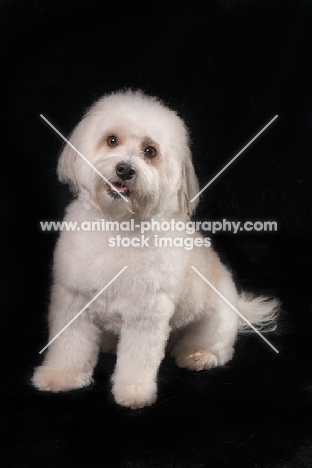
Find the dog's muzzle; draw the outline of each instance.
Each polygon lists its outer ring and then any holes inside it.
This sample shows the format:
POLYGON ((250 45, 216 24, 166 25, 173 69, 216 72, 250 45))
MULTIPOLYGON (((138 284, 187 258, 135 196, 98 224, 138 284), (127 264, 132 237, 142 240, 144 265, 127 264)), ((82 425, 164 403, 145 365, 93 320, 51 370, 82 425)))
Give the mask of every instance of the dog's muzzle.
POLYGON ((136 173, 135 170, 131 164, 123 162, 116 164, 116 175, 123 181, 130 180, 134 178, 136 173))
POLYGON ((116 175, 119 180, 112 182, 114 189, 110 188, 108 189, 108 193, 114 198, 118 198, 118 193, 122 193, 123 196, 129 197, 130 193, 129 187, 127 186, 126 182, 134 179, 136 174, 134 167, 130 164, 125 162, 121 162, 116 165, 115 169, 116 175))

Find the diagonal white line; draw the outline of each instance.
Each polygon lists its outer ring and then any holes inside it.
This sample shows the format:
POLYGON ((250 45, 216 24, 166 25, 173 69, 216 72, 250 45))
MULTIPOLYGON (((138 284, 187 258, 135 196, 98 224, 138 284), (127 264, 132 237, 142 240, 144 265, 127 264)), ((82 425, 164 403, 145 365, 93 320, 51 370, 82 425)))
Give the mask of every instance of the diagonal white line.
POLYGON ((49 347, 51 343, 55 341, 75 320, 100 296, 128 267, 129 266, 126 266, 116 274, 113 279, 108 282, 105 287, 104 287, 94 296, 92 300, 83 307, 67 324, 57 335, 55 335, 53 339, 49 341, 49 343, 38 353, 40 354, 47 348, 49 347))
POLYGON ((110 186, 122 199, 128 203, 130 201, 122 195, 97 169, 77 148, 57 130, 55 126, 53 126, 51 122, 45 117, 41 114, 40 113, 40 117, 58 134, 75 152, 93 169, 106 183, 110 185, 110 186))
POLYGON ((277 119, 278 115, 276 115, 270 122, 263 127, 261 131, 257 133, 257 135, 252 138, 247 145, 245 145, 243 149, 235 156, 231 159, 229 163, 224 166, 222 170, 207 183, 190 201, 191 202, 192 202, 201 195, 202 192, 207 188, 231 165, 243 152, 246 149, 264 132, 273 121, 277 119))
POLYGON ((190 267, 210 286, 227 304, 245 321, 262 339, 277 353, 279 353, 279 352, 262 334, 253 326, 251 322, 246 319, 226 298, 211 284, 209 280, 208 280, 193 266, 190 267))

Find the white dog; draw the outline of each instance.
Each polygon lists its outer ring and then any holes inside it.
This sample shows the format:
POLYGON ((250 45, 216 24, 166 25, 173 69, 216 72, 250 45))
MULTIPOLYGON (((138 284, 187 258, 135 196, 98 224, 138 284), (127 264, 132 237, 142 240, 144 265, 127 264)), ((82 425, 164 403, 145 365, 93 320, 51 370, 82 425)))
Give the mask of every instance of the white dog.
POLYGON ((133 231, 62 231, 54 255, 54 278, 49 315, 50 341, 124 268, 128 267, 67 327, 49 347, 42 365, 36 369, 32 381, 37 389, 58 392, 90 385, 100 347, 106 351, 116 348, 117 362, 112 381, 112 392, 118 404, 134 408, 139 408, 154 403, 157 393, 156 381, 159 366, 163 358, 170 333, 176 339, 171 350, 178 366, 198 371, 225 364, 233 357, 233 347, 242 323, 235 311, 190 267, 193 266, 236 308, 251 322, 262 328, 275 320, 277 301, 243 295, 238 295, 230 273, 198 231, 192 234, 194 249, 185 249, 183 242, 189 235, 183 231, 149 233, 149 245, 112 246, 111 241, 118 234, 121 240, 141 239, 140 223, 150 220, 186 223, 196 208, 196 202, 189 202, 199 191, 191 159, 187 130, 182 120, 161 102, 140 92, 126 91, 105 96, 92 106, 70 136, 70 142, 94 167, 90 166, 72 147, 66 145, 60 157, 58 172, 60 180, 69 183, 77 197, 68 207, 65 220, 79 223, 98 221, 117 221, 121 223, 132 219, 135 227, 133 231), (182 240, 182 246, 176 244, 159 247, 155 245, 156 236, 182 240))

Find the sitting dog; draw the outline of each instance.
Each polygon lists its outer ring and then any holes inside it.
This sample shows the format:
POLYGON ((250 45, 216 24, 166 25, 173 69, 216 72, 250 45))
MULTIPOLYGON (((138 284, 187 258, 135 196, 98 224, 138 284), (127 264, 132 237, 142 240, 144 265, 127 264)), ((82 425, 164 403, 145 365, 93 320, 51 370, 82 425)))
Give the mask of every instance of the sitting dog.
POLYGON ((225 364, 232 358, 234 346, 242 320, 229 303, 239 310, 245 318, 260 329, 274 322, 278 302, 273 299, 238 294, 231 275, 212 248, 198 231, 192 233, 193 248, 184 248, 188 233, 174 227, 188 222, 196 207, 198 198, 192 202, 199 189, 191 158, 187 128, 179 116, 160 101, 139 91, 128 90, 104 96, 90 108, 69 137, 72 146, 65 145, 59 160, 58 174, 61 181, 69 183, 76 197, 67 209, 65 219, 79 224, 98 222, 132 222, 133 230, 118 230, 119 247, 115 230, 88 230, 62 231, 59 237, 54 256, 53 283, 49 314, 49 340, 60 334, 49 346, 43 364, 35 369, 32 382, 40 390, 59 392, 90 385, 100 349, 107 351, 116 348, 117 358, 112 384, 112 391, 117 404, 139 409, 156 401, 158 368, 164 356, 169 336, 174 338, 171 351, 178 366, 198 371, 225 364), (165 222, 174 228, 167 232, 153 231, 139 246, 137 241, 141 239, 141 224, 152 220, 160 224, 165 222), (165 238, 177 242, 159 245, 159 241, 165 238), (197 272, 209 281, 215 289, 210 287, 197 272))

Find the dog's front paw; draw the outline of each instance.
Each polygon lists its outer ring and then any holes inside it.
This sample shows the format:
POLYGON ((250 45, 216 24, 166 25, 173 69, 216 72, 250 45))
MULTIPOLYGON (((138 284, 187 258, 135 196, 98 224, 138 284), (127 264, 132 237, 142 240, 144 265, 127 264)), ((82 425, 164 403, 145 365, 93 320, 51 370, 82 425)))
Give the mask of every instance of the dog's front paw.
POLYGON ((88 373, 74 373, 73 371, 64 369, 54 368, 44 365, 36 368, 34 374, 32 378, 32 382, 35 387, 40 390, 47 391, 55 392, 66 391, 74 389, 81 388, 87 386, 92 382, 92 376, 88 373))
POLYGON ((157 388, 156 383, 146 383, 142 383, 132 384, 115 384, 113 387, 113 394, 116 402, 120 405, 128 407, 132 409, 136 409, 151 405, 156 401, 157 393, 157 388))

